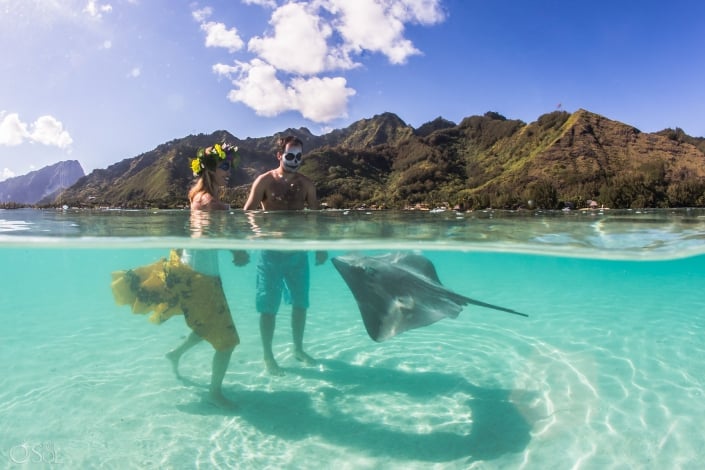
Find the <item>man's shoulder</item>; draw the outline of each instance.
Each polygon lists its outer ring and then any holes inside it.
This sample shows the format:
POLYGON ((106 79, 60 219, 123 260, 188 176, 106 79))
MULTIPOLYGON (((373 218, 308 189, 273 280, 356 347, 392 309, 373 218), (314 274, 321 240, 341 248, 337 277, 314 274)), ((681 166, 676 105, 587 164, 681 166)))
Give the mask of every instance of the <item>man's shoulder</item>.
POLYGON ((313 180, 307 176, 301 173, 297 173, 298 177, 302 181, 307 184, 313 184, 313 180))
POLYGON ((256 181, 261 182, 266 182, 274 180, 274 174, 275 170, 269 170, 259 175, 256 179, 256 181))

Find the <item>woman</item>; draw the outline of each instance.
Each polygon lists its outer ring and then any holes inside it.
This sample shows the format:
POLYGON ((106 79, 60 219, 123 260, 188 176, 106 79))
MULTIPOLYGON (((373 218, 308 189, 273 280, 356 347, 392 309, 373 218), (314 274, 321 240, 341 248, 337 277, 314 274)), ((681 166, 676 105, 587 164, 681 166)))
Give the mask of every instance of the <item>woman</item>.
MULTIPOLYGON (((182 250, 181 261, 200 274, 200 282, 192 283, 191 302, 181 306, 187 323, 193 331, 182 344, 167 354, 167 358, 172 362, 175 373, 179 377, 178 367, 180 358, 184 353, 203 339, 209 341, 215 349, 212 365, 212 371, 209 395, 211 401, 218 406, 231 409, 235 405, 222 394, 222 382, 234 348, 240 341, 223 290, 219 271, 217 250, 207 249, 182 250)), ((215 146, 199 150, 196 157, 192 162, 191 167, 197 179, 188 194, 190 202, 192 236, 200 237, 209 225, 209 211, 228 210, 229 206, 220 200, 218 192, 225 185, 238 149, 232 146, 216 144, 215 146)))

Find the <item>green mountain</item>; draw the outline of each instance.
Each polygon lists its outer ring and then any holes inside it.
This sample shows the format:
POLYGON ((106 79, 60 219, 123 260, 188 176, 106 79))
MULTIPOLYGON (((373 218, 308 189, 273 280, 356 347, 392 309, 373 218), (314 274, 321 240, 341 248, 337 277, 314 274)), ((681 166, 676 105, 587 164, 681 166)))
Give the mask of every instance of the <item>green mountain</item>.
POLYGON ((289 129, 270 137, 239 139, 226 131, 190 136, 163 144, 153 150, 94 172, 82 178, 58 197, 54 203, 84 206, 138 207, 181 207, 187 205, 186 193, 192 181, 189 161, 198 148, 225 140, 240 146, 241 164, 233 173, 224 198, 235 207, 242 207, 250 185, 258 174, 276 166, 276 141, 281 135, 294 134, 302 139, 307 155, 301 170, 316 182, 320 199, 330 207, 347 208, 359 206, 397 208, 446 205, 471 209, 532 207, 554 209, 567 203, 583 208, 590 199, 612 208, 705 206, 705 139, 687 136, 681 129, 667 129, 657 133, 643 133, 633 127, 584 110, 573 113, 559 111, 543 115, 529 124, 493 113, 465 118, 457 125, 440 117, 415 129, 391 113, 384 113, 321 136, 315 136, 307 128, 289 129))

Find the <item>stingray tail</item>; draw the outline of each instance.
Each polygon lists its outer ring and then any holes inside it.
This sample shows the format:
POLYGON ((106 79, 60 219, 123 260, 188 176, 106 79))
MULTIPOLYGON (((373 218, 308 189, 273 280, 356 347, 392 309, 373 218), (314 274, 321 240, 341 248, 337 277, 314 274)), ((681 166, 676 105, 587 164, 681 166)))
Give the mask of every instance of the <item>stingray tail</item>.
POLYGON ((473 299, 463 296, 459 296, 467 303, 487 308, 505 312, 525 317, 528 317, 529 315, 515 310, 487 303, 473 299))

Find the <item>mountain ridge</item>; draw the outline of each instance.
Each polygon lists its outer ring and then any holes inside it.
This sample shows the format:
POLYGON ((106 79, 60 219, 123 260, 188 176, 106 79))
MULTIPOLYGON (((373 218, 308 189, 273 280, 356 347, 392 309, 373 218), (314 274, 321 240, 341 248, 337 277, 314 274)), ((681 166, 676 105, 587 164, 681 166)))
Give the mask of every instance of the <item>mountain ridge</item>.
POLYGON ((198 148, 225 140, 240 147, 241 163, 232 175, 224 198, 235 207, 242 206, 249 186, 257 175, 276 166, 276 141, 280 136, 291 133, 302 139, 307 156, 301 170, 316 182, 321 200, 329 206, 345 208, 358 206, 400 208, 422 205, 450 205, 468 209, 536 207, 555 209, 564 205, 585 206, 590 199, 613 207, 705 206, 705 139, 688 136, 680 129, 665 129, 657 133, 643 133, 634 127, 583 109, 572 112, 556 111, 542 115, 532 123, 509 119, 495 112, 466 117, 458 125, 439 117, 415 129, 391 112, 383 113, 320 136, 313 135, 307 128, 288 129, 267 137, 240 139, 225 130, 189 136, 159 145, 155 149, 92 172, 61 193, 54 202, 81 206, 148 207, 182 207, 187 205, 186 193, 192 181, 188 161, 198 148))
POLYGON ((13 177, 0 182, 0 203, 35 204, 45 200, 52 201, 59 192, 72 185, 81 177, 85 175, 83 169, 77 160, 69 160, 56 163, 28 173, 24 175, 13 177))

